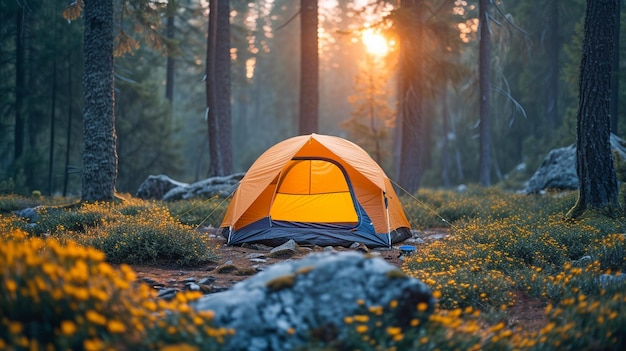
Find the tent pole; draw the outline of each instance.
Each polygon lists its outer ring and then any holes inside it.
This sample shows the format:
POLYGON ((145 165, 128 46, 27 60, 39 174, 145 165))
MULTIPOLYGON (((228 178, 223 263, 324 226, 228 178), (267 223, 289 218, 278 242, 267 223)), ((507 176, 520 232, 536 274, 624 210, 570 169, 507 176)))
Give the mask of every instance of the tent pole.
POLYGON ((387 231, 389 248, 391 249, 392 247, 391 233, 390 224, 389 212, 388 205, 388 200, 385 192, 383 192, 385 208, 386 213, 387 227, 387 231))

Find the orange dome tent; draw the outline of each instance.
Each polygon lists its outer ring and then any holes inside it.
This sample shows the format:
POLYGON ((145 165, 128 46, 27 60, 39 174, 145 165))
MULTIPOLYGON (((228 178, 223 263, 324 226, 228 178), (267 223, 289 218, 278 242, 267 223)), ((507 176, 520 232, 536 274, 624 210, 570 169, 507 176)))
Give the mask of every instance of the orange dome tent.
POLYGON ((301 244, 330 245, 348 246, 356 241, 371 247, 390 247, 392 243, 406 239, 410 236, 410 226, 390 181, 380 166, 361 148, 355 144, 339 137, 315 134, 289 138, 268 149, 250 167, 233 196, 221 225, 223 234, 231 245, 255 242, 275 246, 292 239, 301 244))

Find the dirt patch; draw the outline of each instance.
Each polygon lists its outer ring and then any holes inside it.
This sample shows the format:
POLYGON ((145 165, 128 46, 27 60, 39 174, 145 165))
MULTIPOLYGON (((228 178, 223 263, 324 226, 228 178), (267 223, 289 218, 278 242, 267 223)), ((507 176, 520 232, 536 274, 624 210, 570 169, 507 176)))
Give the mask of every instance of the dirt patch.
MULTIPOLYGON (((187 282, 194 281, 199 281, 206 277, 210 280, 214 291, 221 291, 227 289, 237 282, 241 281, 273 264, 289 259, 297 259, 314 252, 322 252, 330 249, 317 246, 299 246, 297 252, 292 256, 271 257, 269 252, 271 248, 260 245, 236 246, 226 246, 226 240, 219 236, 211 235, 210 240, 218 247, 218 260, 193 267, 161 266, 133 265, 138 278, 146 281, 158 288, 173 288, 183 290, 187 282)), ((374 249, 369 252, 378 256, 390 263, 400 268, 403 262, 398 256, 399 251, 395 249, 374 249)), ((358 251, 352 249, 340 247, 332 247, 336 251, 358 251)))
MULTIPOLYGON (((219 246, 217 261, 193 267, 161 266, 154 266, 132 265, 139 278, 160 289, 167 288, 179 290, 185 290, 188 283, 206 281, 207 285, 201 286, 203 292, 208 293, 226 290, 236 283, 249 277, 276 263, 286 260, 300 258, 314 252, 322 252, 330 249, 317 246, 299 246, 296 253, 288 257, 271 257, 269 252, 271 248, 260 245, 236 246, 228 246, 225 239, 220 236, 210 235, 210 239, 214 245, 219 246)), ((537 332, 547 324, 547 319, 545 315, 545 302, 519 292, 516 295, 516 303, 506 311, 507 328, 522 330, 528 332, 537 332)), ((400 250, 396 247, 392 249, 376 249, 370 250, 371 254, 378 256, 398 268, 402 268, 403 261, 399 256, 400 250)), ((426 231, 420 234, 419 242, 427 242, 440 240, 448 235, 446 229, 426 231)), ((332 247, 333 251, 356 251, 363 252, 360 248, 352 249, 341 247, 332 247)), ((404 242, 410 245, 415 244, 410 242, 404 242)))

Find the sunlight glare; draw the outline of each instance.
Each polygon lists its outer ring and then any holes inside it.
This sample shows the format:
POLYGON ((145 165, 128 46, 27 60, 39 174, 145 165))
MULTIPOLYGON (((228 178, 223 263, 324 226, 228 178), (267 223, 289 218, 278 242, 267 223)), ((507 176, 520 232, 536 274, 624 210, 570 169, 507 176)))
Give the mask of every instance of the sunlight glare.
POLYGON ((384 56, 388 54, 389 50, 389 44, 386 39, 382 34, 376 32, 370 28, 363 31, 362 36, 362 41, 366 47, 366 51, 370 54, 376 56, 384 56))

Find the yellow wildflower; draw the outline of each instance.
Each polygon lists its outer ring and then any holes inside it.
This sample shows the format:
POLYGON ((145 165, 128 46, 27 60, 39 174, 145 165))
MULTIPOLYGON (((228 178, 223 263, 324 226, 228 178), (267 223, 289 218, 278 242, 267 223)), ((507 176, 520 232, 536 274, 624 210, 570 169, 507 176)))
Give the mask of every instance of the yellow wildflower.
POLYGON ((123 333, 126 329, 125 325, 121 322, 117 320, 110 320, 107 325, 107 329, 112 333, 123 333))
POLYGON ((11 279, 7 279, 5 283, 6 289, 11 293, 15 292, 17 289, 17 283, 13 280, 11 279))
POLYGON ((366 315, 356 315, 352 318, 354 318, 354 321, 362 323, 366 323, 369 319, 370 318, 366 315))
POLYGON ((90 310, 86 312, 86 319, 90 322, 97 325, 105 325, 106 323, 106 317, 93 310, 90 310))
POLYGON ((97 339, 86 339, 83 343, 84 349, 88 351, 99 351, 104 349, 104 344, 101 340, 97 339))
POLYGON ((77 328, 75 324, 71 321, 67 320, 61 322, 61 332, 66 335, 71 335, 75 333, 77 328))
POLYGON ((390 327, 392 326, 386 328, 387 335, 388 334, 392 336, 396 336, 395 335, 401 334, 402 330, 400 327, 390 327))
POLYGON ((366 333, 368 330, 368 326, 366 325, 360 325, 355 328, 355 330, 359 333, 366 333))

